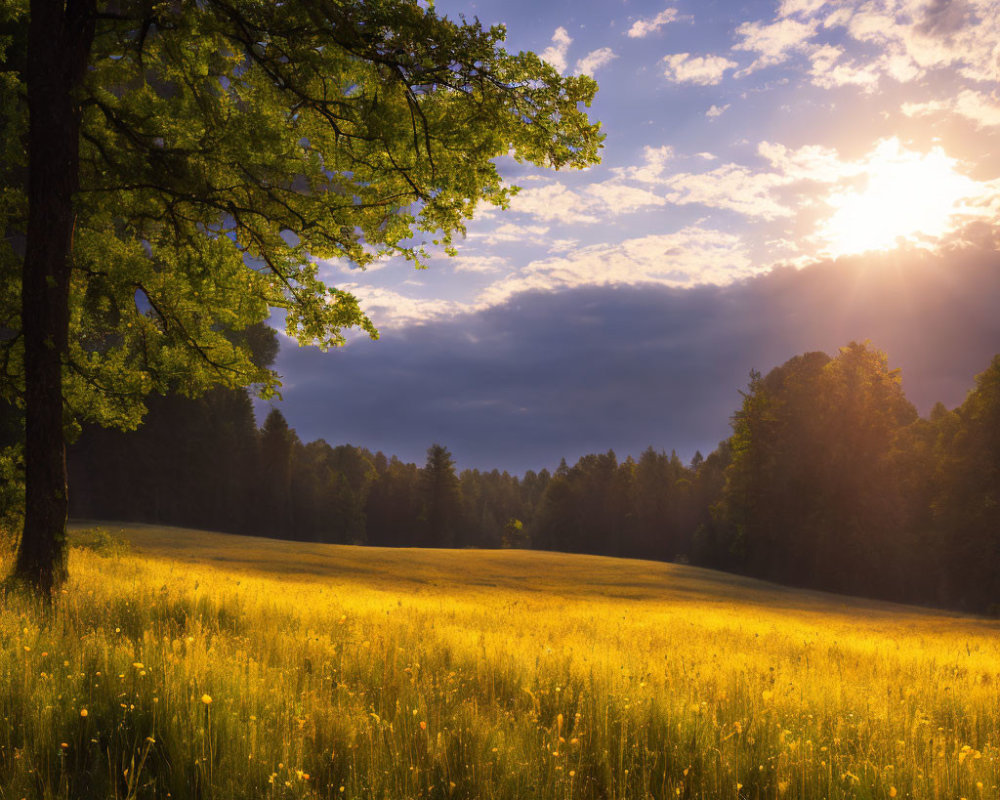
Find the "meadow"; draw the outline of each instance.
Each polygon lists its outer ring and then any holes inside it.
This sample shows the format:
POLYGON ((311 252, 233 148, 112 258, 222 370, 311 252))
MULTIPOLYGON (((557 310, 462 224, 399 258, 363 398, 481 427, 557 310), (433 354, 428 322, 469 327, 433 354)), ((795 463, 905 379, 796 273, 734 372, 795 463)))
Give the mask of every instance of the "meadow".
POLYGON ((0 606, 0 798, 484 798, 603 798, 997 798, 1000 779, 1000 624, 991 620, 797 590, 681 565, 528 551, 418 550, 299 544, 167 528, 106 526, 112 534, 75 531, 70 581, 51 608, 11 591, 0 606))

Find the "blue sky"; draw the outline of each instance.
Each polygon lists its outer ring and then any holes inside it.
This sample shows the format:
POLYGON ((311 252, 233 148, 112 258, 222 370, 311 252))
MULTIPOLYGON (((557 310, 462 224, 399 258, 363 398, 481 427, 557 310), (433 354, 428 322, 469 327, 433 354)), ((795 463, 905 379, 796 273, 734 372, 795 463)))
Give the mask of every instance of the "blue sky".
POLYGON ((320 354, 284 341, 277 367, 286 380, 281 408, 303 438, 360 444, 419 461, 433 440, 451 447, 460 465, 524 471, 611 447, 623 457, 648 445, 689 456, 723 438, 749 368, 767 369, 806 349, 826 349, 869 337, 903 368, 907 389, 920 406, 938 398, 954 406, 1000 344, 995 223, 1000 212, 1000 1, 932 0, 713 2, 447 2, 436 3, 437 12, 506 24, 508 50, 536 50, 564 73, 588 72, 601 86, 591 111, 607 136, 600 166, 560 174, 504 162, 503 175, 522 188, 508 211, 481 209, 454 259, 441 256, 425 272, 391 261, 361 273, 337 262, 322 265, 328 283, 355 292, 383 334, 377 344, 355 338, 338 352, 320 354), (948 336, 928 336, 929 320, 948 336))

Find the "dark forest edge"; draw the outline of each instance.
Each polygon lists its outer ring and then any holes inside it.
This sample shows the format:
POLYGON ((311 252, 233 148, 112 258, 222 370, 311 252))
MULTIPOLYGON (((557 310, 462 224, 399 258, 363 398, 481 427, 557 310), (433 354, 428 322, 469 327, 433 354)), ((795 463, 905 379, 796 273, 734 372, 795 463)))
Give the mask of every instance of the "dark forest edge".
POLYGON ((886 354, 853 342, 833 357, 818 351, 797 356, 763 376, 754 371, 731 423, 734 433, 706 458, 697 453, 690 464, 652 448, 620 462, 614 452, 586 455, 573 465, 516 476, 501 471, 457 470, 447 448, 433 444, 423 467, 355 446, 301 441, 279 410, 272 410, 259 430, 246 392, 218 388, 201 398, 153 397, 145 424, 133 433, 88 427, 68 453, 73 517, 168 524, 307 541, 419 547, 526 547, 613 556, 684 561, 804 587, 994 613, 1000 600, 1000 356, 983 372, 961 406, 951 411, 939 404, 923 419, 903 393, 898 370, 889 369, 886 354))

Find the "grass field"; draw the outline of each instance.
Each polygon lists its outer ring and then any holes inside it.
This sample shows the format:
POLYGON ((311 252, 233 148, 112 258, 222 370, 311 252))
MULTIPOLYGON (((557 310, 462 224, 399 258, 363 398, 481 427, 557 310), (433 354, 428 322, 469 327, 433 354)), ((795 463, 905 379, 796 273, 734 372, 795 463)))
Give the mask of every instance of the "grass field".
POLYGON ((76 534, 69 584, 51 611, 13 594, 0 606, 0 798, 113 797, 208 798, 658 798, 997 798, 1000 778, 1000 625, 992 621, 788 589, 684 566, 536 552, 395 550, 286 543, 168 528, 133 526, 126 531, 131 553, 90 534, 76 534))

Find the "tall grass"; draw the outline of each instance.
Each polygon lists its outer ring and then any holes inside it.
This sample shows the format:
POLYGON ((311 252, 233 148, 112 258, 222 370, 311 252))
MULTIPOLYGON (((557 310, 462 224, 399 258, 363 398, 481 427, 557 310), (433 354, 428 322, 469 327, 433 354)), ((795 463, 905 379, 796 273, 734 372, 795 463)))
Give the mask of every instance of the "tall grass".
POLYGON ((389 550, 290 544, 165 529, 130 529, 131 552, 90 533, 71 554, 71 582, 51 609, 10 593, 0 609, 0 797, 341 798, 738 798, 997 797, 1000 726, 1000 641, 990 621, 792 590, 681 566, 544 553, 389 550))

